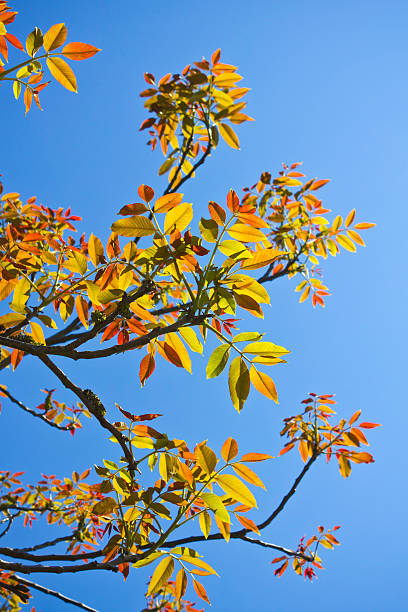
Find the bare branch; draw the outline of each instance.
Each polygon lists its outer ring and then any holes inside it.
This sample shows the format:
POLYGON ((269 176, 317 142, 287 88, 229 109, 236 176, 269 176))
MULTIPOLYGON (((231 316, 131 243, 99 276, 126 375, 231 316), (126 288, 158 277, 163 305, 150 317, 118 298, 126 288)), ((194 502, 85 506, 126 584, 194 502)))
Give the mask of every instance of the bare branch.
POLYGON ((22 577, 18 575, 14 575, 13 578, 17 580, 20 583, 28 587, 39 591, 57 598, 67 603, 78 607, 84 610, 91 612, 99 612, 83 603, 66 596, 54 590, 35 583, 22 577))
POLYGON ((53 422, 48 420, 44 414, 36 411, 26 406, 21 402, 15 398, 11 394, 8 390, 1 386, 0 387, 0 394, 3 394, 9 398, 11 402, 12 402, 21 408, 21 409, 35 417, 40 419, 48 425, 57 429, 61 431, 69 431, 74 429, 71 424, 65 426, 59 425, 53 422))

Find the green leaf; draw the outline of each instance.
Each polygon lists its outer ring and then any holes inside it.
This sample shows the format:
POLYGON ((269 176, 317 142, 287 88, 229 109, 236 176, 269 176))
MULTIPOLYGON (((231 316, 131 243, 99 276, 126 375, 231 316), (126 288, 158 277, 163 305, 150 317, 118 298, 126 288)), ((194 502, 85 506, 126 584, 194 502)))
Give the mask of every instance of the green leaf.
POLYGON ((211 475, 213 472, 217 463, 217 458, 213 450, 204 444, 199 446, 195 450, 195 455, 197 459, 197 463, 201 468, 207 475, 211 475))
POLYGON ((209 513, 205 510, 199 514, 199 522, 201 530, 205 538, 207 539, 211 529, 211 517, 209 513))
POLYGON ((26 40, 26 49, 28 54, 33 58, 37 52, 41 47, 43 43, 43 36, 41 31, 37 26, 28 36, 26 40))
POLYGON ((250 388, 250 378, 248 368, 244 360, 238 356, 231 363, 229 374, 229 381, 228 379, 231 401, 238 412, 241 411, 248 396, 250 388))
POLYGON ((153 574, 149 584, 148 591, 148 595, 156 593, 160 588, 164 584, 168 581, 172 574, 174 569, 174 559, 171 557, 166 557, 160 561, 153 574))
POLYGON ((192 328, 188 327, 184 327, 179 329, 179 333, 186 342, 192 351, 200 353, 203 353, 203 344, 199 341, 195 332, 192 328))
POLYGON ((253 354, 261 356, 278 356, 290 353, 290 351, 281 346, 274 344, 270 342, 257 342, 247 345, 242 352, 246 353, 253 354))
POLYGON ((233 339, 234 343, 238 342, 255 340, 259 340, 264 336, 258 332, 244 332, 237 334, 233 339))
POLYGON ((199 225, 200 232, 204 240, 208 242, 212 243, 216 242, 218 235, 218 225, 213 219, 209 219, 201 218, 199 225))
POLYGON ((225 506, 219 496, 215 495, 217 494, 206 492, 208 493, 201 493, 200 497, 207 507, 211 509, 223 522, 230 523, 230 516, 225 506))
POLYGON ((153 562, 162 556, 163 556, 164 553, 156 551, 155 551, 145 558, 141 560, 134 563, 133 567, 137 568, 146 566, 153 562))
POLYGON ((140 215, 133 216, 121 219, 113 223, 111 227, 112 232, 114 232, 122 236, 131 237, 139 237, 152 235, 157 231, 152 221, 147 217, 140 215))
POLYGON ((225 492, 229 496, 235 500, 244 504, 251 507, 257 507, 256 501, 253 495, 246 485, 237 477, 233 475, 222 474, 216 477, 216 481, 225 492))
POLYGON ((223 344, 215 349, 211 355, 208 362, 206 370, 207 378, 212 378, 218 376, 224 369, 228 362, 230 349, 230 344, 223 344))
POLYGON ((107 515, 111 514, 118 504, 113 498, 107 497, 102 500, 98 502, 94 505, 92 509, 92 513, 99 516, 103 515, 107 515))

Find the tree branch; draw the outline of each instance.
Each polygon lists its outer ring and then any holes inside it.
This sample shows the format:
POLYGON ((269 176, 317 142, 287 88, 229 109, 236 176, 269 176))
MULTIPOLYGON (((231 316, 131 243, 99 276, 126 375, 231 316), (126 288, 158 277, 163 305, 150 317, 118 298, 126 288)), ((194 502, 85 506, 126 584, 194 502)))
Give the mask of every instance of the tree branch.
POLYGON ((67 603, 78 607, 84 610, 91 612, 99 612, 83 603, 66 596, 54 590, 35 583, 22 577, 18 575, 14 575, 13 578, 22 584, 30 588, 35 589, 46 594, 57 598, 67 603))
POLYGON ((26 406, 21 402, 12 396, 10 392, 6 389, 0 385, 0 394, 3 394, 9 398, 11 402, 12 402, 18 406, 23 410, 27 412, 33 416, 40 419, 50 426, 62 431, 69 431, 73 429, 72 425, 68 425, 64 426, 60 425, 48 420, 45 415, 30 408, 26 406))

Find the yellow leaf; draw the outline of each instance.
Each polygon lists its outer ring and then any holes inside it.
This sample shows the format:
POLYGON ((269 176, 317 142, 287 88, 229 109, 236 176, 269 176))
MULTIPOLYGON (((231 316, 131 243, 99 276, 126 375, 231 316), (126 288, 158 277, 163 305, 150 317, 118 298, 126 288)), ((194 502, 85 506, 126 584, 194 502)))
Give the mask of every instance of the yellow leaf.
MULTIPOLYGON (((207 571, 211 574, 218 575, 216 571, 207 563, 198 557, 194 557, 189 555, 184 555, 180 556, 181 561, 182 560, 207 571)), ((211 518, 210 521, 211 523, 211 518)))
POLYGON ((61 46, 65 41, 67 34, 67 29, 64 23, 62 23, 53 25, 44 35, 43 45, 46 51, 49 52, 61 46))
POLYGON ((238 453, 238 445, 235 439, 229 437, 224 443, 221 449, 221 454, 223 458, 227 463, 236 457, 238 453))
POLYGON ((181 232, 188 226, 191 221, 193 217, 193 211, 192 204, 188 203, 182 203, 177 206, 168 212, 167 212, 164 223, 164 233, 169 234, 176 229, 181 232))
POLYGON ((258 242, 266 240, 266 236, 258 229, 248 225, 241 223, 236 223, 231 227, 227 230, 229 235, 233 238, 241 242, 258 242))
POLYGON ((222 88, 225 87, 229 87, 240 81, 243 77, 235 73, 230 72, 232 73, 227 72, 229 73, 225 73, 217 75, 214 79, 214 84, 218 87, 222 88))
POLYGON ((33 339, 43 345, 45 345, 46 344, 44 335, 43 331, 41 327, 38 323, 34 322, 31 322, 31 330, 33 339))
POLYGON ((209 534, 210 534, 211 524, 211 517, 209 513, 205 510, 199 514, 199 522, 201 530, 205 538, 207 539, 209 534))
POLYGON ((240 145, 238 137, 232 127, 227 124, 218 123, 218 128, 222 137, 229 146, 236 149, 240 149, 240 145))
POLYGON ((216 477, 216 481, 225 492, 229 496, 233 499, 244 504, 244 505, 252 507, 257 507, 256 501, 253 495, 246 485, 244 485, 240 479, 233 475, 222 474, 216 477))
POLYGON ((192 351, 200 353, 203 353, 203 344, 199 341, 195 332, 192 328, 188 327, 184 327, 179 329, 180 334, 186 342, 192 351))
POLYGON ((355 252, 356 250, 356 246, 348 236, 340 235, 338 236, 337 237, 337 242, 347 250, 351 252, 355 252))
POLYGON ((174 562, 173 558, 169 556, 161 560, 154 572, 150 581, 148 589, 148 595, 156 593, 160 588, 164 584, 168 581, 172 574, 174 569, 174 562))
POLYGON ((252 383, 257 390, 264 395, 278 404, 278 397, 275 385, 273 381, 266 373, 259 372, 253 365, 250 370, 250 378, 252 383))
POLYGON ((195 450, 195 455, 199 466, 206 474, 211 475, 213 472, 217 463, 217 458, 213 450, 204 444, 198 445, 195 450))
POLYGON ((156 228, 150 219, 141 215, 137 215, 135 216, 129 217, 115 221, 111 227, 112 231, 122 236, 131 237, 139 237, 152 235, 156 232, 156 228))
POLYGON ((159 197, 154 206, 154 211, 157 213, 163 213, 168 211, 180 204, 182 200, 183 194, 177 193, 172 193, 159 197))
POLYGON ((261 487, 265 489, 265 486, 261 480, 254 471, 253 472, 248 466, 241 464, 237 463, 233 465, 234 471, 242 478, 251 484, 261 487))
POLYGON ((249 270, 257 269, 268 265, 275 261, 279 256, 285 254, 277 249, 273 248, 267 248, 256 252, 251 258, 244 261, 241 266, 242 269, 249 270))
POLYGON ((69 65, 65 61, 58 57, 48 57, 46 61, 48 67, 51 73, 58 82, 70 91, 77 92, 77 85, 75 76, 69 65))
POLYGON ((93 234, 91 234, 89 238, 88 247, 88 253, 91 260, 96 268, 104 257, 104 249, 103 245, 101 241, 98 237, 93 234))
POLYGON ((183 366, 187 371, 191 373, 191 361, 188 353, 182 341, 176 332, 172 332, 165 335, 165 342, 171 346, 177 354, 183 366))

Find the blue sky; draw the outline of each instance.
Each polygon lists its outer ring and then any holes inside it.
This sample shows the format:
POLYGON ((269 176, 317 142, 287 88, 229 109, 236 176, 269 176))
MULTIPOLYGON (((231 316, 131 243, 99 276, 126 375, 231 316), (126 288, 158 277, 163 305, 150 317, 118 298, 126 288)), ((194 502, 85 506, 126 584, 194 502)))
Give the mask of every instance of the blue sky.
MULTIPOLYGON (((161 429, 194 444, 206 437, 216 450, 230 434, 239 440, 241 451, 278 452, 281 419, 295 412, 308 391, 337 394, 339 412, 346 417, 361 408, 366 420, 383 423, 383 427, 369 433, 376 464, 355 467, 350 479, 344 480, 334 465, 317 465, 280 518, 261 537, 278 544, 295 546, 302 535, 313 533, 316 526, 341 524, 341 548, 323 553, 325 569, 313 585, 288 572, 280 580, 274 579, 270 551, 236 543, 210 543, 196 547, 213 562, 221 577, 204 580, 215 610, 323 610, 403 610, 405 606, 405 523, 407 458, 405 454, 406 300, 406 240, 407 110, 408 104, 406 31, 408 11, 405 1, 282 2, 261 0, 257 2, 135 2, 27 2, 15 0, 12 5, 20 12, 13 31, 21 38, 38 25, 45 31, 54 23, 66 22, 69 39, 89 42, 104 50, 93 59, 73 65, 78 78, 79 95, 70 94, 54 83, 42 93, 45 114, 34 108, 25 119, 21 102, 15 103, 4 86, 2 97, 4 106, 2 171, 7 190, 34 196, 52 207, 69 206, 84 218, 80 230, 106 237, 120 205, 135 201, 138 184, 151 184, 159 194, 166 183, 156 175, 162 155, 150 152, 138 127, 146 116, 138 93, 144 86, 143 71, 161 75, 176 71, 221 47, 224 60, 239 66, 245 86, 251 87, 247 112, 257 120, 240 128, 241 152, 222 145, 195 179, 184 187, 185 199, 204 211, 209 199, 224 203, 227 191, 254 183, 263 170, 278 171, 282 162, 303 161, 306 174, 333 180, 321 193, 328 208, 341 215, 355 207, 360 221, 374 221, 378 226, 364 235, 368 248, 324 262, 324 279, 332 292, 325 309, 313 309, 309 302, 299 305, 293 282, 284 279, 270 287, 271 305, 260 327, 273 341, 292 350, 289 363, 274 372, 280 398, 279 407, 253 392, 241 416, 230 405, 225 377, 205 382, 205 359, 193 359, 193 376, 167 365, 140 391, 137 355, 68 368, 78 384, 94 388, 108 406, 117 402, 129 410, 163 412, 161 429)), ((107 457, 114 450, 92 423, 72 439, 22 415, 4 401, 2 416, 3 469, 25 470, 32 480, 44 471, 63 475, 107 457)), ((118 577, 101 574, 71 578, 46 576, 42 582, 105 611, 142 609, 148 570, 134 573, 125 584, 118 577)), ((40 366, 26 359, 13 377, 4 373, 2 381, 31 406, 42 402, 39 389, 56 385, 40 366)), ((300 458, 289 455, 260 469, 268 490, 259 498, 261 506, 274 507, 300 468, 300 458)), ((62 606, 39 595, 36 599, 38 610, 59 610, 62 606)), ((18 534, 17 542, 31 544, 40 530, 18 534)), ((260 319, 247 323, 256 330, 260 319)))

